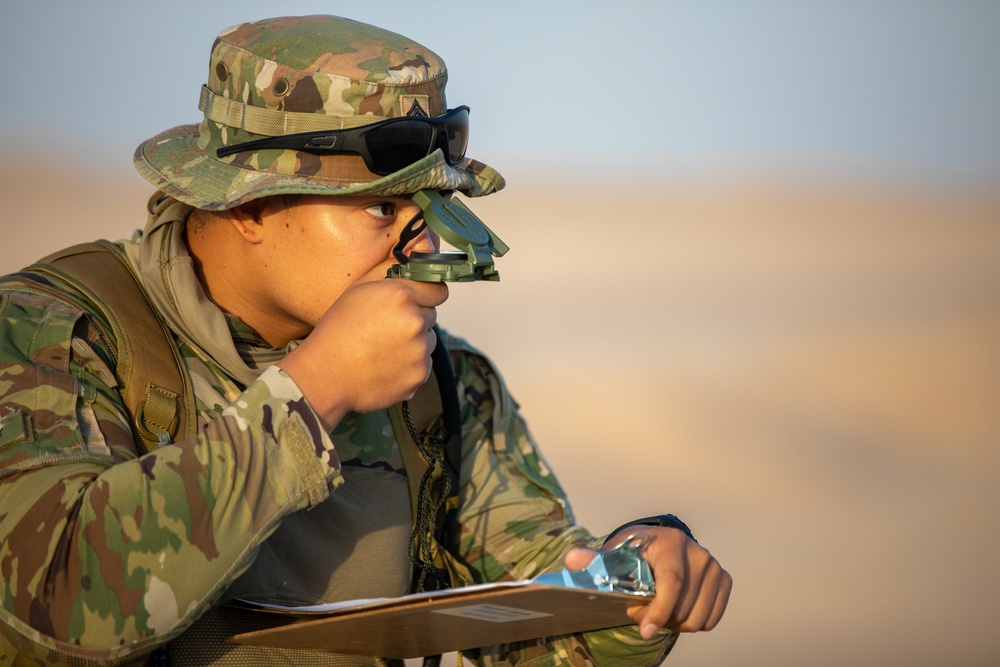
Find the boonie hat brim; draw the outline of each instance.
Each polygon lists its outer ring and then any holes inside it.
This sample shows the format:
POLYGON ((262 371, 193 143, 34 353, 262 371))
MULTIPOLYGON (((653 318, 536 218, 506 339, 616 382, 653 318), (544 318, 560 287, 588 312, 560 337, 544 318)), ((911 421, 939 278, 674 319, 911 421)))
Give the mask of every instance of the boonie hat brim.
MULTIPOLYGON (((467 158, 457 165, 448 165, 440 149, 399 171, 379 178, 362 169, 353 168, 354 176, 349 175, 350 169, 344 170, 344 176, 335 180, 309 176, 264 172, 235 165, 208 154, 199 145, 199 125, 182 125, 166 131, 139 145, 134 154, 134 163, 141 175, 165 193, 196 208, 214 210, 232 208, 252 199, 279 194, 374 195, 399 196, 427 189, 458 191, 469 197, 483 196, 502 189, 505 183, 503 177, 495 170, 480 162, 467 158)), ((345 161, 355 157, 344 155, 345 161)))

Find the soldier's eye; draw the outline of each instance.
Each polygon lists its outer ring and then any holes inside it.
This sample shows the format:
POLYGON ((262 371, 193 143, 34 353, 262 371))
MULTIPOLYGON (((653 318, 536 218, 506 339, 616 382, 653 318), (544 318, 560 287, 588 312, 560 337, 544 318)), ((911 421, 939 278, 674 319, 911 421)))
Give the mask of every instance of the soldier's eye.
POLYGON ((391 218, 395 217, 396 211, 396 205, 392 202, 379 202, 369 206, 365 209, 368 214, 377 219, 386 221, 391 218))

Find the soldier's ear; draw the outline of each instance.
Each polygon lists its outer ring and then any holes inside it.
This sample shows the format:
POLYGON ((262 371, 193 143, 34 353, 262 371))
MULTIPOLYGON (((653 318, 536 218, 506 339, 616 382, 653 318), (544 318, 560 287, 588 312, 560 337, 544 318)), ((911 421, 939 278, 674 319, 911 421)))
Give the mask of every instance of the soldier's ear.
POLYGON ((230 223, 240 237, 248 242, 256 244, 264 240, 265 226, 264 222, 267 215, 268 209, 266 198, 250 201, 228 210, 230 223))

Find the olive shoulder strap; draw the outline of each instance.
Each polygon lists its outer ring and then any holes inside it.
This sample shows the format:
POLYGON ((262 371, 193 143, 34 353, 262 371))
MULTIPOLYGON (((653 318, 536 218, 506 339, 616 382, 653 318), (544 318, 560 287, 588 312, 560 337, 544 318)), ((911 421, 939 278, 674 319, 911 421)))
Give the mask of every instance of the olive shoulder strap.
POLYGON ((48 256, 19 273, 19 277, 32 277, 36 287, 48 291, 57 297, 70 297, 91 311, 114 347, 116 354, 116 374, 121 394, 133 421, 133 437, 140 454, 152 451, 172 441, 195 433, 197 420, 193 391, 179 352, 167 327, 145 295, 120 246, 107 241, 98 241, 74 246, 48 256))

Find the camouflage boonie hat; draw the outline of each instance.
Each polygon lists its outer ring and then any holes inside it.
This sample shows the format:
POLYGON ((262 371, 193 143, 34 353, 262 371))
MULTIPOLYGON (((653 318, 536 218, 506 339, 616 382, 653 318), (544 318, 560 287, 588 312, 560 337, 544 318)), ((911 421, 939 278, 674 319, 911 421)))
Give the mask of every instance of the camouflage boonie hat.
POLYGON ((445 88, 447 73, 444 62, 434 52, 396 33, 340 17, 318 15, 268 19, 223 30, 212 47, 208 83, 203 86, 199 108, 206 114, 200 125, 181 125, 147 140, 136 149, 134 160, 138 172, 160 190, 197 208, 215 210, 231 208, 256 198, 278 194, 403 195, 424 189, 457 190, 473 198, 501 189, 505 182, 497 171, 468 157, 455 166, 449 165, 440 149, 395 173, 380 177, 368 171, 361 156, 347 153, 321 156, 284 148, 241 152, 220 159, 215 155, 218 148, 272 136, 359 127, 406 115, 441 116, 447 111, 445 88))

